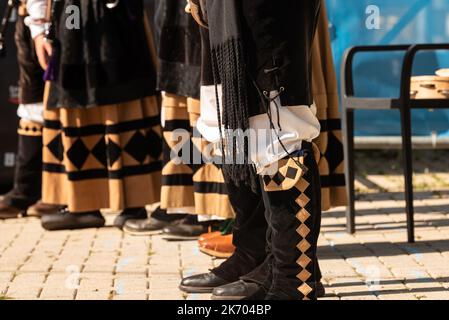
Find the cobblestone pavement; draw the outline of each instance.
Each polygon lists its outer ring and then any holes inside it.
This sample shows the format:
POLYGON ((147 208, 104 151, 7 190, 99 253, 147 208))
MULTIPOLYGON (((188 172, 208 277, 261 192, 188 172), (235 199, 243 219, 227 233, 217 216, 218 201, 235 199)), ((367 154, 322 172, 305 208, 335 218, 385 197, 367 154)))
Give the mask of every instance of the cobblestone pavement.
MULTIPOLYGON (((345 208, 338 208, 323 214, 323 225, 319 245, 320 262, 327 293, 326 299, 358 299, 362 300, 379 299, 449 299, 449 193, 447 167, 447 154, 441 155, 436 162, 427 157, 417 160, 415 179, 416 193, 416 224, 417 244, 406 243, 404 203, 401 191, 402 178, 398 169, 392 164, 397 162, 397 156, 381 153, 382 167, 374 166, 375 170, 370 169, 371 162, 375 162, 372 156, 358 157, 358 168, 357 189, 361 192, 357 204, 357 233, 351 236, 345 232, 345 208)), ((208 295, 183 294, 177 288, 181 278, 208 270, 221 262, 200 253, 195 241, 177 242, 168 242, 160 236, 146 237, 131 237, 114 228, 56 232, 43 232, 37 219, 31 217, 0 222, 0 299, 209 299, 208 295)), ((109 213, 106 218, 110 222, 114 216, 109 213)))

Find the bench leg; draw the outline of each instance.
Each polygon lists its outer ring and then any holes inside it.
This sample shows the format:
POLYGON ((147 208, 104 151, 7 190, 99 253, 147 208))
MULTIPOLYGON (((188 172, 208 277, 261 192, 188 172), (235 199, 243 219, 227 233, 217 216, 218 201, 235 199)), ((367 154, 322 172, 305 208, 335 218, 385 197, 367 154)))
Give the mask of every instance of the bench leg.
POLYGON ((411 118, 411 113, 409 107, 405 107, 400 109, 401 115, 401 129, 402 133, 403 155, 403 165, 405 181, 405 197, 406 205, 407 227, 408 242, 411 243, 415 242, 414 229, 414 225, 413 184, 413 175, 412 152, 412 145, 411 118))
POLYGON ((343 109, 343 115, 342 124, 344 144, 345 171, 346 187, 347 195, 348 199, 346 215, 347 221, 347 232, 351 234, 355 233, 355 201, 354 178, 354 111, 349 109, 343 109))

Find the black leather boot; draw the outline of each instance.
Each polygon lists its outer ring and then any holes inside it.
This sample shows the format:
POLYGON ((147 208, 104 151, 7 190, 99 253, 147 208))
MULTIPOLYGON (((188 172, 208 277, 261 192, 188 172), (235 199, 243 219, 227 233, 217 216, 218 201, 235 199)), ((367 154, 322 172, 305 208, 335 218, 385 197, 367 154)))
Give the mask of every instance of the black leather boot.
POLYGON ((317 165, 310 148, 294 156, 296 160, 301 162, 308 169, 305 173, 295 161, 288 161, 284 167, 280 167, 278 174, 283 171, 288 176, 264 177, 265 186, 263 194, 265 205, 267 209, 267 219, 271 233, 271 252, 273 256, 272 269, 272 282, 265 299, 282 300, 312 300, 317 298, 317 291, 320 274, 316 252, 321 220, 321 211, 320 178, 317 165))

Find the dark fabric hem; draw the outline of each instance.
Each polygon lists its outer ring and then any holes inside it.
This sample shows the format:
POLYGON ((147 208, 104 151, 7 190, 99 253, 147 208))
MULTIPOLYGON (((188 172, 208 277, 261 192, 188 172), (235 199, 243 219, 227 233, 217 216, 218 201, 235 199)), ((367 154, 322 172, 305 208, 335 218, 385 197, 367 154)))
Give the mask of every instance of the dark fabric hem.
POLYGON ((33 104, 42 103, 44 99, 44 88, 42 85, 42 87, 34 89, 25 89, 23 88, 19 89, 19 102, 22 104, 33 104))
POLYGON ((200 88, 201 66, 194 66, 181 63, 175 63, 163 60, 159 60, 158 84, 157 85, 158 90, 177 95, 196 99, 200 99, 200 88))
POLYGON ((49 97, 46 108, 50 109, 65 108, 75 109, 79 108, 83 109, 124 103, 155 95, 158 93, 154 88, 154 79, 148 79, 139 79, 123 84, 90 89, 89 97, 90 96, 96 97, 95 101, 87 101, 85 95, 86 90, 73 91, 67 90, 60 87, 55 83, 51 83, 49 97))

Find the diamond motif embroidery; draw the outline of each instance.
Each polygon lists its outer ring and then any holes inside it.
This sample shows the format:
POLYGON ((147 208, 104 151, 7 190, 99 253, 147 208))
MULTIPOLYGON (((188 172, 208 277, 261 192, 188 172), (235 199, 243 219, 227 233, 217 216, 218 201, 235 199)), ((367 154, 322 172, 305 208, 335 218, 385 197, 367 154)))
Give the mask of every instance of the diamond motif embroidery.
POLYGON ((264 181, 267 186, 270 184, 272 180, 270 176, 266 175, 264 175, 263 178, 264 181))
POLYGON ((154 159, 159 159, 162 153, 163 146, 162 145, 162 139, 157 133, 152 130, 149 130, 146 135, 147 140, 147 144, 149 148, 148 150, 148 154, 154 159))
POLYGON ((305 282, 310 278, 311 274, 310 272, 305 269, 303 269, 297 276, 298 279, 304 282, 305 282))
POLYGON ((120 158, 122 150, 121 149, 117 144, 110 139, 109 139, 107 147, 107 153, 109 166, 112 167, 119 158, 120 158))
POLYGON ((298 287, 298 289, 305 297, 306 300, 308 293, 309 295, 311 291, 312 292, 313 289, 308 285, 308 284, 304 283, 302 285, 298 287))
POLYGON ((289 167, 287 170, 286 174, 285 175, 287 178, 294 179, 296 178, 296 175, 298 171, 299 170, 293 167, 289 167))
POLYGON ((104 166, 106 167, 107 165, 106 145, 104 136, 102 136, 98 143, 95 145, 91 152, 94 157, 104 166))
POLYGON ((308 188, 310 184, 304 179, 301 179, 297 187, 298 190, 302 192, 305 192, 307 188, 308 188))
POLYGON ((301 224, 300 227, 296 228, 298 229, 296 230, 299 235, 302 235, 300 236, 304 238, 310 233, 310 229, 304 224, 301 224))
POLYGON ((47 146, 47 147, 49 150, 60 162, 63 161, 64 157, 64 151, 62 142, 62 138, 61 134, 58 134, 47 146))
POLYGON ((341 141, 331 132, 329 132, 328 137, 328 141, 326 150, 324 155, 328 161, 329 163, 329 169, 331 173, 335 172, 335 171, 340 164, 344 161, 344 157, 343 152, 340 151, 343 149, 343 145, 341 141))
POLYGON ((147 156, 149 152, 149 147, 147 138, 139 131, 138 131, 133 134, 133 135, 125 147, 124 150, 125 151, 130 155, 137 161, 141 163, 143 163, 147 156))
POLYGON ((68 151, 67 152, 67 156, 68 158, 78 170, 81 170, 87 159, 90 153, 88 148, 87 148, 82 140, 83 139, 78 138, 72 145, 68 151))
MULTIPOLYGON (((201 159, 197 159, 195 158, 195 161, 192 161, 191 160, 191 164, 189 164, 189 166, 194 174, 204 166, 204 161, 201 159), (196 161, 196 160, 200 160, 198 161, 196 161)), ((193 142, 192 145, 192 149, 191 156, 193 159, 194 155, 200 155, 202 154, 195 144, 193 142)), ((216 166, 216 164, 213 165, 216 166)))
POLYGON ((312 215, 305 209, 310 200, 308 196, 304 193, 310 184, 304 177, 297 183, 296 188, 301 194, 297 197, 295 201, 301 208, 297 214, 296 213, 296 217, 300 222, 300 226, 295 230, 302 239, 297 246, 298 249, 301 253, 301 255, 296 262, 303 269, 297 274, 297 278, 302 282, 302 285, 297 288, 302 294, 304 300, 309 300, 308 296, 313 290, 307 283, 312 274, 305 268, 310 264, 312 260, 306 253, 311 247, 311 244, 307 241, 306 237, 310 234, 311 230, 304 222, 312 215))
POLYGON ((311 246, 309 242, 305 239, 304 239, 298 244, 297 248, 302 252, 305 253, 311 246))
POLYGON ((304 268, 312 261, 307 255, 303 253, 297 261, 297 264, 301 266, 303 268, 304 268))
POLYGON ((298 214, 296 215, 297 219, 301 221, 303 223, 311 216, 310 214, 306 209, 302 208, 298 214))
POLYGON ((308 203, 311 200, 303 193, 295 200, 297 204, 304 208, 308 203))
POLYGON ((272 179, 277 185, 281 185, 282 183, 285 179, 285 177, 279 172, 273 176, 272 179))

